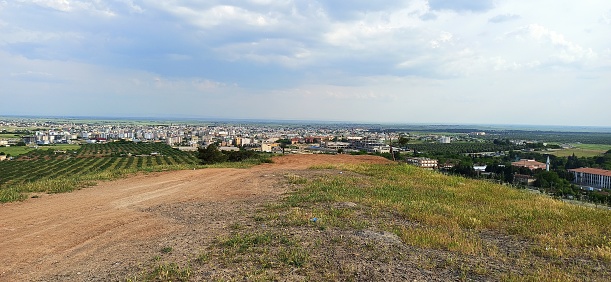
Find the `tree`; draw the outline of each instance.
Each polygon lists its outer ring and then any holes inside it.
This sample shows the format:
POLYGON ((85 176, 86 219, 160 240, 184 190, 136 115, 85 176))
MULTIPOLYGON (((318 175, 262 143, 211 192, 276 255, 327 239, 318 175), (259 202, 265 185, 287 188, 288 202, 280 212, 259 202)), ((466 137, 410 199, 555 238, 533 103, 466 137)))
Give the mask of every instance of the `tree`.
POLYGON ((225 161, 227 160, 227 156, 221 152, 215 144, 211 144, 204 148, 200 148, 198 151, 198 158, 201 159, 203 164, 212 164, 225 161))
POLYGON ((407 145, 410 139, 407 137, 403 135, 401 135, 398 140, 398 144, 402 147, 408 146, 407 145))
POLYGON ((473 167, 472 163, 461 162, 450 169, 451 172, 470 177, 475 177, 477 174, 473 167))
POLYGON ((235 151, 221 152, 226 155, 228 161, 233 162, 238 162, 243 161, 250 158, 254 158, 257 154, 253 151, 247 150, 242 150, 238 151, 235 151))
POLYGON ((282 148, 282 152, 283 154, 285 153, 285 149, 289 147, 292 143, 291 140, 287 139, 281 139, 277 141, 280 145, 281 150, 282 148))

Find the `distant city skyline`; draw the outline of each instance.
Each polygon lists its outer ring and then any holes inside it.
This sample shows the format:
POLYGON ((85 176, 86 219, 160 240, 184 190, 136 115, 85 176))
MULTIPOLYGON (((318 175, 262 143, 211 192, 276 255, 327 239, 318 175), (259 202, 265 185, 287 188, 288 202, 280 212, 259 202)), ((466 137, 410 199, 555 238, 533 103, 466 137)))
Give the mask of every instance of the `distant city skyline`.
POLYGON ((594 126, 611 127, 611 33, 611 1, 582 2, 481 0, 333 1, 254 0, 244 1, 170 1, 122 0, 108 1, 24 0, 0 2, 0 83, 1 115, 138 117, 273 120, 298 120, 412 124, 492 124, 594 126))

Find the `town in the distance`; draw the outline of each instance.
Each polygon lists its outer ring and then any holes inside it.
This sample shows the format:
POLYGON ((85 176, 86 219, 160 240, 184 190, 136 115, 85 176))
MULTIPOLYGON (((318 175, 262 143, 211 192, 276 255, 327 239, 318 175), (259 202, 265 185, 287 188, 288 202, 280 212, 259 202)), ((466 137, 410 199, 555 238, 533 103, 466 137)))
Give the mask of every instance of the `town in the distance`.
POLYGON ((78 172, 74 170, 61 169, 63 165, 81 167, 73 162, 87 160, 92 169, 123 169, 182 164, 198 165, 214 162, 206 159, 207 151, 214 150, 220 161, 244 160, 238 152, 249 152, 243 156, 283 154, 375 154, 394 160, 449 174, 456 174, 528 189, 563 199, 607 205, 611 204, 611 131, 598 132, 591 130, 552 130, 523 128, 456 125, 393 125, 336 123, 273 122, 234 121, 230 122, 180 121, 155 121, 104 119, 21 117, 6 117, 0 120, 0 188, 36 179, 42 165, 48 165, 48 171, 78 172))

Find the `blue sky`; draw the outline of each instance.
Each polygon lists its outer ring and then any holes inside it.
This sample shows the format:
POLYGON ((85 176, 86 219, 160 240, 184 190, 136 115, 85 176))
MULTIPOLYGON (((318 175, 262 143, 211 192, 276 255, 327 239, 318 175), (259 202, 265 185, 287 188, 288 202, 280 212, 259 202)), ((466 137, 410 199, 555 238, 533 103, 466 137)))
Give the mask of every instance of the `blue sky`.
POLYGON ((611 126, 611 1, 506 1, 502 0, 314 1, 283 0, 217 1, 175 0, 171 1, 134 0, 86 1, 59 0, 0 0, 0 100, 4 101, 0 115, 27 115, 143 117, 195 117, 411 123, 459 123, 573 125, 611 126))

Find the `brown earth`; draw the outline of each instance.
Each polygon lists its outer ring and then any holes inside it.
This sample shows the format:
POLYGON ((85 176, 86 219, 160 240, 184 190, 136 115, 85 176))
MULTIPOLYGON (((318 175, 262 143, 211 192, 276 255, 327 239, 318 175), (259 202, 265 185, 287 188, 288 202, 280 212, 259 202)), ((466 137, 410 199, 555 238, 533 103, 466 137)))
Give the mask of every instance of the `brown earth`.
MULTIPOLYGON (((44 195, 21 202, 0 204, 0 281, 122 281, 141 268, 164 248, 171 247, 176 250, 185 250, 192 246, 204 246, 221 234, 240 217, 245 217, 257 205, 278 200, 289 188, 283 175, 296 172, 306 173, 308 168, 313 165, 345 163, 387 163, 385 159, 369 156, 323 155, 294 155, 274 159, 274 163, 261 165, 248 169, 206 169, 145 174, 115 181, 101 183, 97 186, 65 194, 44 195)), ((176 251, 174 256, 189 256, 186 252, 176 251)))

